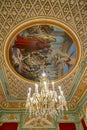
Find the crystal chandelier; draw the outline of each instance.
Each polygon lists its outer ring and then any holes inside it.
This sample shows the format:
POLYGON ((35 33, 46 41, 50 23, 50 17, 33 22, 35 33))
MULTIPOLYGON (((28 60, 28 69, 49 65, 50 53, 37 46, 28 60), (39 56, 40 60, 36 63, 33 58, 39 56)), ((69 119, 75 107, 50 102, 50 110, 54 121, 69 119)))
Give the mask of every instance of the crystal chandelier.
POLYGON ((29 112, 29 116, 38 117, 38 116, 41 117, 45 117, 49 116, 53 118, 59 116, 57 115, 65 110, 68 110, 67 105, 67 103, 62 90, 61 91, 61 86, 58 86, 59 92, 60 94, 57 93, 54 87, 54 82, 50 83, 50 81, 49 81, 45 72, 43 72, 41 77, 40 78, 40 82, 37 84, 35 84, 35 91, 31 96, 31 88, 28 89, 28 91, 26 103, 26 112, 29 112), (52 89, 49 88, 50 84, 52 87, 52 89))

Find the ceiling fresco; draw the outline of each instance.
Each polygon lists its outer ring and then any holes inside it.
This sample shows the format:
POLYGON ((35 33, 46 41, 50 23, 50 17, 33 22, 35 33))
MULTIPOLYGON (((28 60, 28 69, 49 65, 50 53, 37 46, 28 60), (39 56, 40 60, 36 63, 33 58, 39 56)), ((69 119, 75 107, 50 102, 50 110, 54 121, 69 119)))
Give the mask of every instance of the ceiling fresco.
POLYGON ((14 39, 10 47, 9 54, 10 61, 12 65, 16 72, 23 76, 25 78, 30 79, 28 80, 38 81, 40 78, 41 74, 43 70, 45 71, 49 80, 54 80, 66 74, 72 69, 75 64, 76 60, 76 46, 74 43, 74 42, 70 36, 63 30, 58 27, 57 27, 50 25, 38 25, 36 26, 30 27, 24 30, 17 35, 14 39))
POLYGON ((64 0, 24 0, 26 1, 20 0, 11 0, 5 1, 5 0, 0 2, 0 60, 0 105, 1 109, 16 110, 20 109, 25 109, 25 103, 27 92, 28 87, 32 87, 32 93, 34 90, 34 82, 39 81, 39 77, 41 74, 43 69, 45 70, 49 79, 55 81, 55 88, 57 92, 57 85, 61 85, 68 103, 69 110, 75 110, 83 99, 84 102, 87 98, 87 4, 86 0, 68 0, 70 1, 64 0))

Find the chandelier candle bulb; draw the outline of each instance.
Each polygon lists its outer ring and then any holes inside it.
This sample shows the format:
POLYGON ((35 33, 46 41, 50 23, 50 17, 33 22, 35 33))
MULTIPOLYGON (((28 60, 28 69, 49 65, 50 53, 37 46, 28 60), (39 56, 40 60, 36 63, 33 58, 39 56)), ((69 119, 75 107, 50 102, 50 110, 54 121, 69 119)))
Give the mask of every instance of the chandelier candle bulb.
POLYGON ((29 93, 28 91, 28 97, 30 97, 31 93, 31 88, 28 89, 29 93))
POLYGON ((63 97, 63 91, 60 91, 60 92, 63 97))
POLYGON ((28 99, 30 97, 30 93, 28 93, 28 99))
POLYGON ((38 84, 35 84, 35 92, 38 93, 38 84))
POLYGON ((52 82, 52 87, 54 92, 54 82, 52 82))
POLYGON ((29 93, 31 93, 31 88, 29 88, 29 93))
POLYGON ((43 72, 42 75, 44 77, 47 75, 43 72))
POLYGON ((46 82, 44 80, 44 85, 46 91, 47 86, 46 88, 46 82))
POLYGON ((58 86, 59 90, 60 92, 61 90, 61 86, 58 86))

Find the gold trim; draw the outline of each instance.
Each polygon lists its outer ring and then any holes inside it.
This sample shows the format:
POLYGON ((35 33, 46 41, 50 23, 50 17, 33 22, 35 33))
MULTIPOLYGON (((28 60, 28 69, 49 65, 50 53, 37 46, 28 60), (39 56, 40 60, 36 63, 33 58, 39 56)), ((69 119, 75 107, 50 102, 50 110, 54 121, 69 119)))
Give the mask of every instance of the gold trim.
POLYGON ((2 92, 4 96, 5 94, 5 100, 7 100, 7 99, 3 86, 1 79, 0 81, 1 87, 3 91, 4 92, 2 92))
POLYGON ((78 82, 77 86, 79 87, 75 87, 75 88, 71 98, 73 97, 74 94, 75 96, 75 94, 79 88, 82 81, 84 77, 83 77, 86 71, 86 67, 79 81, 78 82))
POLYGON ((34 81, 29 80, 25 78, 16 72, 12 66, 9 59, 9 51, 10 45, 15 37, 16 37, 16 35, 28 27, 30 27, 36 25, 40 25, 44 24, 49 25, 47 24, 52 25, 53 25, 63 29, 64 31, 68 33, 71 38, 72 38, 75 43, 77 51, 76 50, 77 55, 76 53, 77 58, 76 56, 76 60, 75 64, 69 72, 69 73, 66 74, 55 80, 56 81, 61 80, 65 77, 66 77, 72 73, 77 66, 78 63, 80 59, 81 53, 81 49, 79 44, 79 40, 76 33, 64 23, 60 21, 49 19, 44 19, 40 18, 42 19, 34 19, 23 23, 14 29, 9 35, 6 41, 4 49, 4 55, 7 66, 9 67, 12 72, 12 73, 16 73, 14 74, 19 78, 28 82, 34 83, 34 81))
MULTIPOLYGON (((69 110, 75 110, 82 99, 87 92, 87 90, 84 90, 83 94, 82 94, 80 99, 75 106, 76 107, 74 107, 71 109, 69 110)), ((73 100, 71 98, 71 100, 69 102, 73 100)), ((73 96, 73 98, 74 98, 74 97, 73 96)))
POLYGON ((0 122, 0 125, 1 127, 4 123, 5 122, 0 122))

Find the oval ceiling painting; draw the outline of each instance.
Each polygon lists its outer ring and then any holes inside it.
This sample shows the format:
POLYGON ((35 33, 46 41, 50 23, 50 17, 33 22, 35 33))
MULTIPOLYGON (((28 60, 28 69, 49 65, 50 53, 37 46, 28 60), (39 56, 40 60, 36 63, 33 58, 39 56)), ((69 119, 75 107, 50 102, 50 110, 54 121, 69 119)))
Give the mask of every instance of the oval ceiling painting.
POLYGON ((15 38, 11 44, 10 49, 10 60, 11 64, 16 72, 23 77, 30 80, 34 81, 38 81, 39 77, 40 77, 43 70, 45 71, 50 81, 51 80, 55 80, 65 75, 70 72, 70 71, 75 64, 76 60, 76 46, 73 41, 71 37, 63 30, 58 27, 51 25, 37 25, 28 28, 20 32, 15 38))

